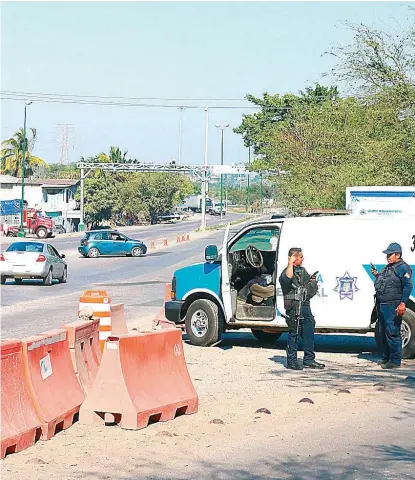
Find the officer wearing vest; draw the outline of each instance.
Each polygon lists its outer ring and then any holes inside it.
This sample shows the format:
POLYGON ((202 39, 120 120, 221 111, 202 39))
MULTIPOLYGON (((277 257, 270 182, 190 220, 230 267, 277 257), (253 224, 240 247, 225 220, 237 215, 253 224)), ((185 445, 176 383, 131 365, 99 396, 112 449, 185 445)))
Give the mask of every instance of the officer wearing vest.
POLYGON ((381 350, 381 359, 377 362, 384 369, 392 369, 401 367, 402 351, 402 343, 401 332, 402 318, 405 312, 408 299, 412 289, 412 270, 402 259, 402 247, 397 243, 391 243, 385 251, 382 252, 386 254, 388 263, 379 273, 373 265, 371 268, 371 272, 375 277, 376 304, 378 316, 381 350))
POLYGON ((288 265, 281 274, 279 279, 284 297, 284 305, 287 317, 287 324, 289 329, 287 347, 287 369, 300 370, 304 368, 323 369, 326 365, 316 362, 314 350, 314 339, 315 321, 310 306, 310 299, 317 294, 318 286, 315 276, 310 276, 302 265, 303 261, 303 254, 301 248, 291 248, 289 251, 288 265), (297 359, 298 341, 298 336, 302 337, 304 353, 303 365, 301 366, 297 359))

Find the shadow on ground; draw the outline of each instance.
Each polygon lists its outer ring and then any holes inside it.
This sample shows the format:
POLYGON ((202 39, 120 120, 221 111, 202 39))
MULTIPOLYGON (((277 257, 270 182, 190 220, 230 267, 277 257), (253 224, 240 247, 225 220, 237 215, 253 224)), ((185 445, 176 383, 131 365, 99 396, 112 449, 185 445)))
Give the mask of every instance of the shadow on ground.
POLYGON ((347 480, 363 479, 368 480, 401 479, 413 479, 413 466, 415 459, 415 451, 396 445, 381 445, 376 447, 364 446, 360 454, 340 458, 336 455, 330 455, 304 456, 293 454, 282 459, 274 458, 260 458, 253 464, 231 468, 218 462, 212 463, 204 461, 192 461, 182 464, 180 473, 161 462, 153 463, 147 467, 144 461, 140 461, 135 469, 133 463, 128 469, 128 473, 110 472, 103 474, 98 474, 92 471, 83 472, 84 478, 102 480, 106 479, 121 480, 141 479, 146 480, 176 479, 248 480, 271 479, 322 480, 336 479, 347 480), (154 473, 144 473, 143 469, 148 471, 149 467, 154 473))

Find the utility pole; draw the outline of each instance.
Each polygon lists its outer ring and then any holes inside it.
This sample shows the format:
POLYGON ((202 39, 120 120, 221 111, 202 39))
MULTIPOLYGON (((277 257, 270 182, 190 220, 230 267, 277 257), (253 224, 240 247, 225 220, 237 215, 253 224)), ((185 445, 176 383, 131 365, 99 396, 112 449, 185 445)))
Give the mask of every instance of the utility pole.
POLYGON ((202 210, 202 215, 200 231, 206 231, 206 206, 207 176, 208 154, 208 139, 209 117, 209 108, 205 106, 205 113, 206 111, 205 120, 205 147, 204 164, 204 168, 202 174, 202 206, 201 204, 202 210))
POLYGON ((80 193, 80 221, 78 229, 78 231, 84 231, 85 228, 84 223, 84 182, 85 176, 84 172, 85 172, 84 168, 81 168, 80 185, 81 192, 80 193))
POLYGON ((27 107, 33 103, 30 101, 25 103, 24 114, 23 138, 22 166, 22 184, 21 199, 20 210, 21 208, 20 217, 20 225, 18 235, 18 237, 25 237, 24 226, 24 186, 25 172, 26 150, 26 125, 27 111, 27 107))
MULTIPOLYGON (((221 166, 223 166, 224 162, 224 129, 228 127, 229 127, 229 123, 225 123, 224 125, 219 124, 214 125, 221 130, 221 166)), ((220 201, 221 205, 220 212, 220 223, 222 223, 223 217, 223 175, 221 172, 220 177, 220 201)))
POLYGON ((73 133, 74 129, 74 124, 57 124, 58 129, 58 133, 60 144, 60 164, 65 165, 69 163, 69 155, 68 151, 69 143, 69 139, 74 138, 68 134, 73 133))
POLYGON ((262 207, 262 202, 263 188, 262 190, 263 185, 262 180, 263 182, 263 175, 261 171, 260 176, 260 215, 262 215, 263 208, 262 207))
MULTIPOLYGON (((247 179, 247 213, 250 213, 250 177, 248 172, 247 179)), ((248 151, 248 165, 250 168, 251 158, 251 145, 249 142, 248 151)))
POLYGON ((179 136, 178 155, 178 164, 181 165, 181 159, 182 141, 182 113, 184 109, 184 107, 180 107, 178 108, 179 110, 179 136))

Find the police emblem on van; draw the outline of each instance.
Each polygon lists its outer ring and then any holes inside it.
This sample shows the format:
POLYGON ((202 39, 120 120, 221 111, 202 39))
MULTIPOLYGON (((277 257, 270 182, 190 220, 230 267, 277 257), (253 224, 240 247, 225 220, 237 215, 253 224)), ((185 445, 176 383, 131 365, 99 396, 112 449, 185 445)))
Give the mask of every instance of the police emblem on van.
POLYGON ((339 293, 340 300, 347 298, 353 300, 354 293, 358 292, 359 290, 356 284, 357 277, 351 277, 348 272, 344 272, 346 273, 341 277, 336 277, 337 284, 334 290, 339 293))

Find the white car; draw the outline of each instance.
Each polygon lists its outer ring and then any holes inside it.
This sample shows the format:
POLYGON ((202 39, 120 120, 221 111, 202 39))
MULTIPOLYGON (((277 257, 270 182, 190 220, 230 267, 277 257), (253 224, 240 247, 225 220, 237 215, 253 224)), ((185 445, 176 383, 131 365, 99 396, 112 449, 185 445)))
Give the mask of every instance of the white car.
POLYGON ((51 244, 33 241, 18 241, 9 245, 7 249, 0 254, 0 265, 1 283, 3 286, 8 278, 13 278, 16 284, 20 284, 23 279, 42 279, 44 285, 48 286, 52 285, 53 279, 57 279, 61 283, 67 283, 67 265, 64 260, 65 256, 60 254, 51 244))

